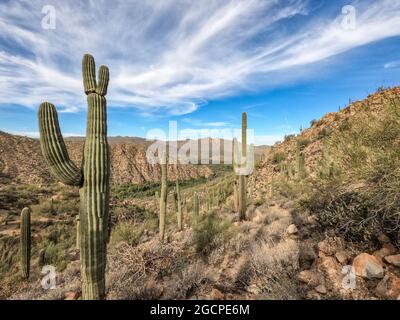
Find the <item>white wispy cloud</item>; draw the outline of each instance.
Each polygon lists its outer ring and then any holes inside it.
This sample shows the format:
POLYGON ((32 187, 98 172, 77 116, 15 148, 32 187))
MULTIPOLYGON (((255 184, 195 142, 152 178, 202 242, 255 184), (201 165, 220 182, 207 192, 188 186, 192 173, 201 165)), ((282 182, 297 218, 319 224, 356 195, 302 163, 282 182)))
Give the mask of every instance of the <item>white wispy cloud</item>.
POLYGON ((277 85, 306 75, 312 71, 312 65, 328 58, 374 41, 400 35, 400 0, 367 0, 354 2, 357 14, 357 21, 355 30, 345 30, 341 24, 340 7, 336 16, 329 16, 299 25, 295 30, 282 28, 282 23, 301 15, 307 15, 311 6, 307 1, 293 0, 280 1, 272 0, 189 1, 183 0, 88 1, 56 0, 50 2, 56 9, 56 30, 46 30, 41 28, 42 8, 49 0, 4 1, 0 3, 0 94, 0 104, 18 104, 34 108, 44 100, 50 100, 65 111, 76 111, 86 107, 82 86, 80 63, 83 53, 88 52, 94 53, 97 63, 110 65, 111 79, 108 97, 109 106, 136 108, 147 114, 162 112, 175 115, 193 112, 207 100, 277 85))
POLYGON ((384 67, 386 69, 396 68, 400 68, 400 60, 398 61, 392 61, 385 64, 384 67))
MULTIPOLYGON (((40 135, 39 131, 7 131, 8 133, 16 135, 29 137, 34 138, 39 138, 40 136, 40 135)), ((65 137, 83 137, 86 135, 79 133, 71 133, 67 132, 62 134, 65 137)))

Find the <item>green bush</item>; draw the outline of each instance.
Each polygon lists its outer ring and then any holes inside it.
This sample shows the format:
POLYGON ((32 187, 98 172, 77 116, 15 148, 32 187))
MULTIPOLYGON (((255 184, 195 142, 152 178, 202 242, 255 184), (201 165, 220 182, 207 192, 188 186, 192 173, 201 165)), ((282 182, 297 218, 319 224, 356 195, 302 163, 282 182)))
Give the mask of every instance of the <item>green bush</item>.
POLYGON ((193 243, 195 247, 196 252, 205 255, 209 254, 213 250, 222 242, 226 241, 229 235, 227 231, 230 225, 230 222, 219 217, 214 213, 210 213, 212 214, 207 215, 204 220, 197 225, 194 230, 193 243))
POLYGON ((278 151, 274 153, 272 157, 272 162, 275 164, 279 164, 284 161, 286 160, 286 154, 284 152, 278 151))
POLYGON ((144 230, 144 228, 145 227, 136 225, 129 223, 120 223, 115 226, 112 231, 111 236, 111 240, 113 243, 117 243, 123 241, 132 246, 134 246, 138 244, 144 230))
POLYGON ((301 150, 302 150, 308 146, 311 142, 311 140, 310 139, 299 136, 297 139, 298 143, 299 146, 301 150))

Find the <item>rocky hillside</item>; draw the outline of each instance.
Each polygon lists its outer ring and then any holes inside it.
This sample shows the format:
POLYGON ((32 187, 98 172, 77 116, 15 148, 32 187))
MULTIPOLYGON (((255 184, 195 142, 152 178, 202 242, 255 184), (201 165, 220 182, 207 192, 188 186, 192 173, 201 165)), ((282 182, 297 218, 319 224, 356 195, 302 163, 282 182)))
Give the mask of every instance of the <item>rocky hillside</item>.
MULTIPOLYGON (((32 184, 41 184, 54 182, 46 167, 44 160, 42 156, 39 141, 31 138, 13 135, 0 131, 0 183, 11 183, 9 182, 32 184)), ((125 138, 117 137, 115 138, 110 138, 110 142, 112 163, 112 180, 114 184, 134 183, 135 184, 150 181, 159 181, 161 173, 160 167, 156 165, 151 165, 146 162, 146 148, 150 143, 143 139, 137 138, 125 138)), ((191 165, 179 166, 178 170, 171 164, 168 175, 172 181, 178 176, 183 180, 203 176, 207 177, 212 174, 212 170, 206 166, 200 166, 196 167, 191 165)), ((76 164, 80 164, 82 155, 83 145, 83 139, 77 138, 67 138, 66 143, 70 156, 76 164)))
MULTIPOLYGON (((269 191, 273 178, 277 176, 281 171, 280 162, 284 161, 286 165, 290 164, 295 165, 296 157, 296 148, 299 143, 305 162, 305 169, 308 175, 312 177, 316 177, 319 169, 320 163, 323 157, 324 141, 340 132, 346 131, 355 122, 359 120, 366 121, 378 118, 386 112, 385 106, 395 100, 400 98, 400 87, 396 87, 384 90, 379 90, 377 93, 369 95, 366 99, 354 102, 350 104, 345 108, 337 112, 328 113, 320 119, 311 121, 311 127, 303 130, 299 135, 295 135, 287 136, 283 142, 276 145, 266 158, 259 164, 257 173, 250 177, 250 183, 262 190, 269 191)), ((364 126, 366 131, 368 126, 364 126)))

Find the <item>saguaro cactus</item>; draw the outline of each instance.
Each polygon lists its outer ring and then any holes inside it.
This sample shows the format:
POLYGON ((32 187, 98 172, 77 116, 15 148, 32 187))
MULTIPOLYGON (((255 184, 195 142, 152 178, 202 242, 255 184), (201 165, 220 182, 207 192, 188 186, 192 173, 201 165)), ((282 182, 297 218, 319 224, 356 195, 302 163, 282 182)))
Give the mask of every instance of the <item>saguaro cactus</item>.
POLYGON ((179 181, 177 178, 176 183, 176 193, 177 211, 177 216, 178 228, 180 231, 183 230, 183 221, 182 202, 180 190, 179 181))
POLYGON ((81 234, 80 225, 80 218, 78 214, 75 218, 76 224, 76 248, 79 249, 80 249, 80 232, 81 234))
POLYGON ((105 283, 106 249, 108 239, 109 209, 109 200, 110 158, 107 137, 106 96, 109 79, 109 69, 105 66, 100 66, 98 81, 96 81, 95 62, 91 55, 87 54, 83 58, 82 66, 84 90, 87 96, 88 108, 86 139, 84 147, 82 168, 80 170, 70 159, 60 131, 56 109, 50 102, 42 103, 39 109, 39 127, 42 152, 51 172, 60 182, 69 185, 80 187, 80 245, 82 288, 82 299, 102 299, 105 294, 105 283))
POLYGON ((297 141, 296 148, 296 166, 298 178, 300 179, 304 178, 306 174, 305 167, 305 160, 303 151, 301 149, 299 141, 297 141))
POLYGON ((20 241, 21 261, 22 275, 25 279, 29 278, 30 269, 31 247, 31 235, 30 212, 30 208, 24 208, 21 213, 20 222, 20 241))
MULTIPOLYGON (((239 216, 240 220, 245 220, 246 218, 246 176, 244 175, 240 175, 239 178, 239 216)), ((243 161, 247 161, 246 157, 247 145, 247 114, 243 111, 242 118, 242 145, 241 155, 242 163, 247 163, 243 161)))
POLYGON ((194 196, 194 225, 197 226, 199 222, 199 198, 197 192, 194 196))
POLYGON ((160 203, 159 225, 159 238, 162 243, 164 241, 165 229, 166 210, 167 208, 167 159, 165 151, 162 155, 161 168, 161 182, 160 203))

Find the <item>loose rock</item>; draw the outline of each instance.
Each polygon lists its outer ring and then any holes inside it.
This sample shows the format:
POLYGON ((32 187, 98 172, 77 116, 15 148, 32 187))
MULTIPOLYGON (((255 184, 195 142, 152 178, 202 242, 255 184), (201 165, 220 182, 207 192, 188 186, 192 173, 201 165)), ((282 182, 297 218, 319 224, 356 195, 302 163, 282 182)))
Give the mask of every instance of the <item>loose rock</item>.
POLYGON ((381 262, 376 256, 370 255, 366 253, 362 253, 355 258, 353 262, 353 266, 355 270, 356 275, 361 277, 370 279, 375 278, 383 278, 384 272, 383 266, 381 262))
POLYGON ((385 259, 385 261, 395 266, 400 267, 400 254, 398 254, 396 255, 386 256, 385 259))

